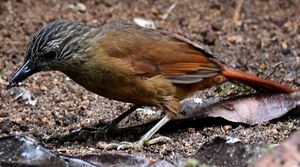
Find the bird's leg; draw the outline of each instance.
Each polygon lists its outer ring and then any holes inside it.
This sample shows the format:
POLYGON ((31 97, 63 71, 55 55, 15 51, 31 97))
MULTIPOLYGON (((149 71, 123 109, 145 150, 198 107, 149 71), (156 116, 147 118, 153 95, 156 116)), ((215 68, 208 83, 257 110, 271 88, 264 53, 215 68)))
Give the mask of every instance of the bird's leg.
POLYGON ((108 124, 106 125, 108 126, 107 130, 114 130, 118 128, 118 125, 122 120, 136 110, 142 106, 134 104, 125 112, 124 112, 119 116, 113 120, 108 124))
POLYGON ((105 149, 116 149, 114 148, 121 149, 128 149, 138 147, 144 146, 142 145, 147 144, 155 144, 161 142, 166 142, 171 140, 170 138, 161 136, 157 138, 150 140, 153 135, 164 125, 173 118, 173 115, 169 113, 167 113, 167 115, 161 119, 158 123, 145 134, 137 141, 132 143, 130 142, 122 142, 118 144, 119 143, 113 143, 106 145, 105 149))
POLYGON ((160 142, 164 142, 173 141, 170 138, 161 136, 157 138, 151 139, 152 136, 163 126, 168 122, 175 117, 180 110, 179 104, 177 100, 173 100, 164 105, 164 106, 167 110, 166 116, 165 116, 152 128, 137 141, 133 143, 129 142, 122 142, 118 144, 117 143, 113 143, 106 145, 105 149, 116 149, 114 148, 121 149, 127 149, 139 147, 146 145, 155 144, 160 142))
POLYGON ((116 118, 110 122, 108 123, 99 123, 92 125, 83 127, 79 129, 73 131, 69 133, 62 136, 56 136, 56 135, 49 138, 48 141, 73 140, 76 138, 84 138, 88 135, 94 134, 96 139, 98 136, 116 131, 118 128, 117 126, 119 122, 120 122, 126 117, 141 106, 137 105, 133 105, 126 111, 116 118))
POLYGON ((118 125, 122 120, 133 112, 140 107, 142 106, 138 105, 135 105, 134 103, 128 110, 124 112, 119 116, 110 122, 108 123, 104 123, 104 126, 103 123, 93 124, 95 125, 87 126, 82 128, 83 130, 94 131, 97 133, 103 134, 104 133, 108 133, 116 131, 118 129, 118 125))

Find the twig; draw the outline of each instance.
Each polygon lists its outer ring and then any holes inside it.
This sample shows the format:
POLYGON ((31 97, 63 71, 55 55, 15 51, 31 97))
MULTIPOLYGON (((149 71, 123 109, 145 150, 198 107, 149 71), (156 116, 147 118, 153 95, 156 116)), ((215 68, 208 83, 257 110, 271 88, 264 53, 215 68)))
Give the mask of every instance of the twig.
POLYGON ((282 65, 284 63, 281 61, 277 63, 272 66, 272 70, 273 69, 266 77, 266 79, 269 79, 276 71, 278 66, 282 65))
POLYGON ((236 5, 235 12, 234 10, 233 20, 234 22, 238 22, 240 19, 240 14, 241 10, 244 0, 237 0, 236 5))
POLYGON ((159 16, 160 18, 164 20, 167 19, 167 18, 171 12, 176 6, 176 3, 172 4, 167 10, 166 13, 159 16))

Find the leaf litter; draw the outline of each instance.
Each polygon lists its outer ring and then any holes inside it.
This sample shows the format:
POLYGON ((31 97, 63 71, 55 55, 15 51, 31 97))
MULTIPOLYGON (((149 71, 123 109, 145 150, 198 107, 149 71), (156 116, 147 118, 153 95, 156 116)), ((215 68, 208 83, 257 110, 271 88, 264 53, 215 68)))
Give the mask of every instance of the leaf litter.
POLYGON ((300 92, 296 92, 291 94, 256 94, 237 96, 233 97, 223 100, 217 101, 217 99, 212 99, 200 100, 200 98, 191 98, 184 100, 181 104, 184 111, 184 115, 180 115, 177 119, 197 118, 206 117, 220 117, 232 122, 236 122, 243 123, 251 125, 260 124, 264 122, 267 122, 273 119, 281 117, 300 104, 300 92))

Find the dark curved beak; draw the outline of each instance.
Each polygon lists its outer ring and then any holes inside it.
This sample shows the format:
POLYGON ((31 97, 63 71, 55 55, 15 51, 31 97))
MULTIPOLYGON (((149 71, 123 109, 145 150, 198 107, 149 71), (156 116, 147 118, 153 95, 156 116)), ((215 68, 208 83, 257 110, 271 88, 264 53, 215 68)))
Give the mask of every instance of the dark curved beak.
POLYGON ((39 71, 37 68, 33 68, 29 66, 30 64, 30 60, 27 60, 22 66, 14 75, 9 82, 8 87, 7 85, 7 89, 8 89, 15 86, 20 82, 27 78, 33 74, 39 71))

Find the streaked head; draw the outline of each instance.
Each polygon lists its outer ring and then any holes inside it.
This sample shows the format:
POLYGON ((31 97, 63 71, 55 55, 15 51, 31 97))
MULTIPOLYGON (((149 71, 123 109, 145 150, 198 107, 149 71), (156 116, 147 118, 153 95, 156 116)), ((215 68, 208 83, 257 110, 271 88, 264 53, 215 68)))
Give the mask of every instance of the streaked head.
POLYGON ((26 54, 23 66, 19 69, 9 82, 8 88, 14 86, 31 75, 40 71, 51 70, 59 70, 60 67, 64 65, 66 61, 70 59, 76 53, 78 53, 86 49, 90 32, 93 28, 92 26, 80 23, 64 22, 54 22, 47 25, 34 35, 28 45, 26 54))

